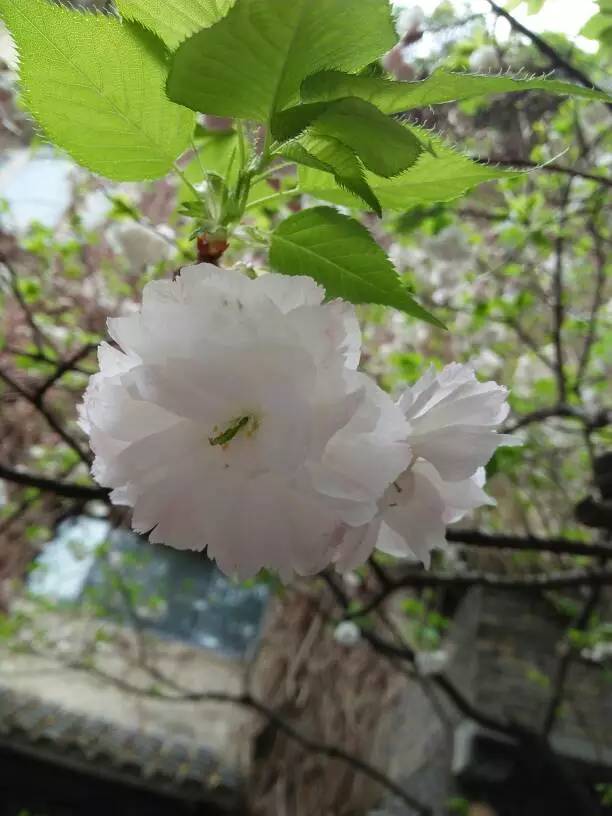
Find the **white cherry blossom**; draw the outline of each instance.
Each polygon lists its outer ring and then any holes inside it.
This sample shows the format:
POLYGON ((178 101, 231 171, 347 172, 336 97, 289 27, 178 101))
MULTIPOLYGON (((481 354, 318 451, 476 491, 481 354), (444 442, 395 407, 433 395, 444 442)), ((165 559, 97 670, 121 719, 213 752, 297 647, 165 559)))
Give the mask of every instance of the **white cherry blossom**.
POLYGON ((181 549, 206 550, 224 572, 246 579, 265 567, 278 570, 283 578, 319 572, 330 563, 343 530, 367 525, 374 517, 384 492, 409 465, 408 425, 398 406, 364 374, 358 372, 361 338, 353 307, 341 301, 323 303, 324 291, 310 278, 269 274, 252 281, 237 272, 203 264, 183 270, 177 281, 152 282, 145 287, 141 313, 109 320, 109 331, 118 348, 105 344, 100 347, 100 373, 91 379, 82 408, 82 420, 96 455, 93 472, 100 484, 113 488, 112 501, 133 507, 133 527, 154 541, 181 549))
POLYGON ((334 640, 341 645, 348 647, 351 647, 357 645, 361 639, 361 631, 357 624, 352 621, 343 621, 337 625, 334 631, 334 640))
POLYGON ((508 414, 507 390, 493 382, 479 383, 471 366, 451 364, 438 374, 433 367, 413 386, 405 391, 398 403, 410 426, 407 439, 414 457, 411 465, 386 491, 374 521, 360 529, 346 528, 336 554, 336 565, 341 571, 353 569, 364 562, 375 549, 396 556, 417 560, 429 565, 432 550, 445 547, 446 525, 457 522, 469 512, 481 506, 495 503, 484 490, 485 478, 484 467, 499 446, 521 444, 517 438, 495 432, 508 414))

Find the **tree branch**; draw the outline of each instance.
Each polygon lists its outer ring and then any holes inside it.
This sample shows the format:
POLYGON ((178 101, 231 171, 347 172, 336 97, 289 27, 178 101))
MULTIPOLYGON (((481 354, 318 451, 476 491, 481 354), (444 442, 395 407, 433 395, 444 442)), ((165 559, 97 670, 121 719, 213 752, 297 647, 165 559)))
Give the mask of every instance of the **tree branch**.
MULTIPOLYGON (((463 715, 473 720, 482 726, 510 736, 517 736, 517 730, 511 725, 500 722, 475 708, 471 703, 453 684, 448 678, 441 674, 432 675, 432 681, 446 696, 463 715)), ((360 627, 363 639, 367 642, 380 654, 407 662, 416 667, 416 653, 409 645, 398 646, 385 640, 369 629, 360 627)), ((338 586, 332 575, 324 573, 323 578, 339 604, 345 612, 345 618, 351 617, 348 612, 350 606, 349 601, 342 589, 338 586)))
POLYGON ((604 302, 604 291, 606 275, 607 256, 603 246, 602 238, 592 221, 589 228, 593 237, 595 249, 596 267, 597 271, 593 301, 589 318, 589 326, 584 346, 579 363, 574 390, 579 394, 581 389, 581 385, 589 365, 592 349, 597 336, 599 312, 604 302))
POLYGON ((565 371, 565 350, 563 344, 563 329, 565 318, 564 266, 565 237, 563 233, 566 221, 566 212, 571 191, 572 179, 571 177, 562 194, 559 232, 555 242, 555 266, 552 283, 553 315, 553 340, 555 351, 555 375, 557 383, 557 395, 559 404, 565 403, 567 396, 567 381, 565 371))
POLYGON ((54 386, 66 373, 77 369, 78 364, 96 349, 96 345, 92 344, 87 344, 76 352, 63 362, 57 364, 56 370, 45 381, 36 391, 31 397, 38 402, 43 399, 48 390, 54 386))
POLYGON ((12 483, 26 487, 30 487, 62 497, 78 500, 99 500, 110 503, 109 492, 106 488, 90 487, 71 483, 67 483, 14 470, 0 463, 0 478, 12 483))
POLYGON ((177 693, 170 694, 158 690, 150 691, 136 687, 127 681, 81 661, 75 660, 63 662, 68 668, 89 673, 129 694, 150 697, 176 703, 213 703, 235 705, 252 710, 263 717, 278 730, 310 752, 343 762, 383 788, 420 816, 433 816, 432 809, 409 794, 405 790, 382 771, 356 756, 337 746, 319 742, 295 728, 272 709, 247 692, 240 694, 232 694, 224 692, 195 692, 177 687, 177 693))
POLYGON ((0 370, 0 378, 16 393, 32 405, 43 416, 50 427, 78 456, 83 462, 89 466, 91 465, 91 458, 70 435, 59 421, 45 404, 42 397, 38 398, 35 394, 30 393, 4 371, 0 370))
MULTIPOLYGON (((547 739, 553 730, 561 705, 565 691, 566 683, 573 658, 573 648, 566 635, 561 651, 561 655, 552 692, 545 715, 543 729, 543 734, 547 739)), ((592 588, 588 598, 582 610, 572 628, 579 631, 584 631, 588 626, 591 618, 595 611, 601 597, 602 586, 598 585, 592 588)))
POLYGON ((495 164, 507 167, 523 168, 566 175, 573 178, 579 178, 599 183, 607 187, 612 187, 612 178, 610 178, 583 171, 578 170, 572 167, 567 167, 554 163, 542 164, 518 157, 514 158, 480 157, 472 157, 474 161, 484 164, 495 164))
POLYGON ((526 415, 517 420, 513 423, 504 427, 504 433, 512 433, 519 429, 534 423, 545 421, 551 418, 558 418, 573 419, 582 423, 588 430, 600 430, 612 424, 612 408, 603 408, 595 414, 589 414, 581 409, 568 405, 560 404, 552 407, 537 410, 526 415))
POLYGON ((377 609, 390 597, 401 589, 445 588, 466 589, 478 587, 508 591, 541 591, 576 588, 584 586, 597 587, 612 586, 612 569, 571 570, 550 574, 542 573, 514 576, 480 572, 475 572, 458 574, 429 572, 412 572, 395 579, 390 586, 372 599, 369 603, 346 616, 348 618, 360 618, 368 615, 377 609))
MULTIPOLYGON (((515 31, 524 35, 534 44, 539 51, 550 59, 554 67, 564 71, 568 75, 585 87, 605 93, 605 91, 594 83, 587 75, 573 65, 545 40, 522 24, 508 12, 497 4, 494 0, 486 0, 496 15, 507 20, 511 26, 515 31)), ((607 103, 608 108, 612 109, 612 105, 607 103)))
POLYGON ((546 539, 535 536, 517 536, 498 534, 489 534, 474 530, 449 529, 446 536, 449 542, 484 548, 507 549, 507 550, 549 552, 561 555, 571 555, 591 557, 605 557, 612 558, 612 545, 596 542, 590 543, 561 538, 546 539))

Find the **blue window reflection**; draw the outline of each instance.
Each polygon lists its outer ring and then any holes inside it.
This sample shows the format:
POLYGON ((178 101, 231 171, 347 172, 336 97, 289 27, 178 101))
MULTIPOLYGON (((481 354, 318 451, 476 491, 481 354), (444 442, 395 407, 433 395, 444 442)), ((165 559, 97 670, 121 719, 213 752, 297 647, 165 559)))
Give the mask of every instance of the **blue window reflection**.
POLYGON ((61 524, 55 539, 47 545, 37 560, 28 582, 30 595, 62 605, 79 605, 101 617, 138 625, 149 631, 207 649, 212 649, 231 656, 244 656, 254 644, 258 636, 268 597, 267 586, 259 584, 250 586, 238 585, 228 579, 201 553, 184 552, 149 544, 133 534, 122 530, 114 531, 106 520, 79 518, 61 524))

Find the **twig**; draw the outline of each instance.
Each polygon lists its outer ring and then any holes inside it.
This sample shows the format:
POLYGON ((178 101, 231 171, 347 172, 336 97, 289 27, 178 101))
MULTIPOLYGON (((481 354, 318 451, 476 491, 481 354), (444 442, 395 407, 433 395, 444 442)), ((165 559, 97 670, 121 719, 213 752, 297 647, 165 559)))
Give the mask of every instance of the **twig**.
POLYGON ((91 458, 68 433, 59 421, 45 404, 43 398, 39 398, 25 389, 16 381, 5 372, 0 369, 0 378, 14 391, 33 406, 43 416, 50 427, 78 456, 83 462, 89 466, 91 465, 91 458))
MULTIPOLYGON (((516 736, 517 730, 511 725, 500 722, 475 708, 452 683, 447 677, 439 674, 432 676, 432 683, 442 690, 447 697, 462 714, 483 726, 511 736, 516 736)), ((405 661, 412 665, 416 665, 416 652, 409 646, 399 647, 385 640, 369 629, 360 627, 362 636, 377 652, 385 656, 405 661)), ((349 608, 349 600, 333 578, 328 572, 322 576, 334 596, 340 605, 346 612, 349 608)))
POLYGON ((561 212, 559 227, 559 232, 555 241, 555 266, 552 283, 553 315, 553 341, 555 352, 555 362, 554 371, 557 383, 557 393, 559 404, 565 403, 567 396, 567 383, 565 371, 565 352, 563 344, 563 328, 565 319, 564 286, 564 260, 565 238, 563 232, 566 221, 566 212, 571 190, 572 180, 571 177, 563 192, 560 207, 561 212))
POLYGON ((65 661, 68 668, 89 673, 129 694, 151 697, 175 703, 213 703, 234 705, 249 709, 266 718, 271 725, 310 752, 343 762, 385 789, 420 816, 433 816, 432 809, 409 794, 399 785, 379 769, 339 747, 316 741, 295 728, 272 709, 247 692, 240 694, 232 694, 224 692, 195 692, 178 688, 177 694, 168 694, 157 690, 149 691, 134 686, 122 679, 81 661, 65 661))
POLYGON ((416 588, 442 587, 458 589, 468 589, 474 587, 482 587, 507 591, 538 591, 565 589, 587 586, 595 587, 612 586, 612 569, 591 570, 572 570, 551 574, 542 573, 513 576, 476 572, 459 574, 428 572, 412 572, 395 580, 389 588, 379 594, 367 605, 356 610, 346 617, 358 618, 369 615, 395 593, 401 589, 416 588))
POLYGON ((452 529, 447 531, 447 541, 482 548, 505 549, 519 551, 551 552, 560 555, 571 555, 591 557, 607 557, 612 558, 612 545, 597 542, 589 543, 562 538, 554 538, 548 539, 535 536, 517 536, 485 533, 475 530, 458 530, 452 529))
POLYGON ((552 173, 562 174, 574 178, 580 178, 599 183, 607 187, 612 187, 612 178, 578 170, 572 167, 567 167, 554 163, 542 164, 522 158, 473 157, 474 161, 484 164, 495 164, 507 167, 526 168, 552 173))
MULTIPOLYGON (((554 727, 561 705, 565 691, 566 683, 573 658, 573 648, 566 635, 565 641, 562 646, 561 657, 557 669, 555 681, 544 719, 543 736, 549 737, 554 727)), ((601 597, 602 585, 592 587, 588 598, 579 616, 571 628, 582 632, 586 629, 601 597)))
MULTIPOLYGON (((605 91, 594 83, 590 78, 579 69, 574 66, 545 40, 522 24, 508 12, 502 8, 493 0, 487 0, 493 11, 499 16, 507 20, 513 29, 527 37, 536 47, 540 52, 549 58, 554 66, 562 70, 568 75, 585 87, 605 93, 605 91)), ((612 110, 612 105, 608 102, 608 107, 612 110)))
POLYGON ((597 271, 595 285, 595 290, 589 320, 589 325, 582 354, 579 362, 574 389, 576 393, 580 392, 581 385, 589 365, 592 349, 597 336, 599 312, 603 304, 607 257, 603 247, 603 242, 601 236, 593 223, 590 223, 590 231, 593 237, 595 247, 596 267, 597 271))
POLYGON ((67 483, 15 470, 0 463, 0 478, 12 483, 27 487, 35 488, 44 492, 48 492, 60 497, 87 501, 98 500, 110 503, 109 491, 104 488, 91 487, 72 483, 67 483))
POLYGON ((612 408, 603 408, 593 415, 573 406, 560 404, 549 408, 540 409, 524 416, 509 425, 504 426, 504 433, 512 433, 526 426, 553 418, 559 418, 572 419, 580 422, 587 428, 591 430, 599 430, 606 427, 612 423, 612 408))
POLYGON ((45 344, 57 352, 57 349, 52 341, 43 332, 38 325, 28 305, 20 292, 17 272, 4 254, 0 255, 0 263, 4 265, 8 271, 10 278, 12 294, 19 305, 31 330, 34 343, 38 351, 42 354, 45 344))
POLYGON ((36 391, 32 397, 37 401, 42 400, 48 390, 54 386, 66 373, 76 370, 78 364, 96 349, 96 345, 92 344, 87 344, 72 355, 66 360, 57 366, 55 371, 36 391))

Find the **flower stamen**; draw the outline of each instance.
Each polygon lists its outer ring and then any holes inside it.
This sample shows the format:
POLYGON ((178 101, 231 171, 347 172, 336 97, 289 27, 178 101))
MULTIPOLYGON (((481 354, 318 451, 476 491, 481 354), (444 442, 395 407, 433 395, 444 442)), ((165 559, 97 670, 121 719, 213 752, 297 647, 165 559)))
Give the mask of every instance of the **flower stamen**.
POLYGON ((209 442, 211 446, 220 446, 222 447, 230 443, 237 435, 241 430, 247 426, 252 417, 246 416, 233 421, 226 430, 215 437, 209 437, 209 442))

